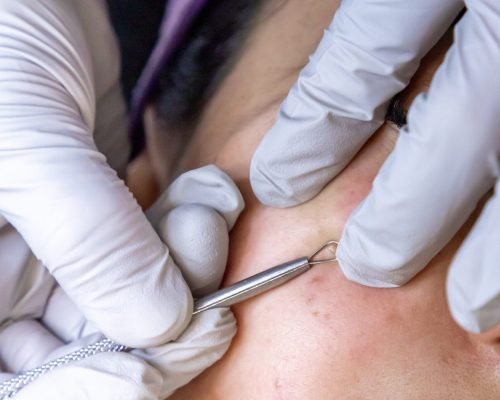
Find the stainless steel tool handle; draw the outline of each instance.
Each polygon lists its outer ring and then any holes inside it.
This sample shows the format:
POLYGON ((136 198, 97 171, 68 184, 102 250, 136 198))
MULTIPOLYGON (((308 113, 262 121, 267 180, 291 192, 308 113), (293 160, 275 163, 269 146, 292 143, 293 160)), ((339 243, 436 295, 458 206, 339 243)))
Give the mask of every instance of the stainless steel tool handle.
POLYGON ((279 265, 252 276, 195 301, 193 315, 211 308, 224 307, 228 307, 264 292, 282 284, 310 269, 311 266, 307 257, 304 257, 285 263, 279 265))

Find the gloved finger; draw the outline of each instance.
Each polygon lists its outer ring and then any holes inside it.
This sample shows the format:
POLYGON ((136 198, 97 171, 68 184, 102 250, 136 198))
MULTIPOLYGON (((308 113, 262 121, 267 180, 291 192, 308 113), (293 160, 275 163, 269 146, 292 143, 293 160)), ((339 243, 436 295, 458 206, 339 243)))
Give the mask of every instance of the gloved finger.
POLYGON ((226 265, 229 241, 229 232, 244 207, 244 202, 240 192, 228 175, 212 164, 198 169, 187 172, 174 181, 148 212, 148 217, 170 249, 171 253, 193 293, 197 297, 205 295, 219 288, 226 265))
POLYGON ((81 338, 98 332, 97 328, 89 322, 75 304, 63 290, 58 285, 50 295, 46 303, 43 315, 41 316, 41 320, 44 325, 59 338, 65 342, 71 342, 81 338))
POLYGON ((185 385, 214 363, 220 359, 227 350, 236 331, 236 321, 229 308, 219 308, 205 311, 194 316, 191 323, 181 336, 175 341, 158 347, 131 351, 133 354, 145 360, 163 375, 163 383, 160 393, 162 399, 170 395, 177 389, 185 385))
POLYGON ((182 272, 183 276, 195 297, 200 297, 217 290, 220 285, 226 267, 229 242, 229 236, 226 223, 220 214, 211 208, 202 205, 188 204, 172 209, 159 223, 159 234, 168 246, 172 255, 182 272))
POLYGON ((482 196, 493 186, 498 166, 500 113, 498 107, 500 99, 500 81, 495 79, 500 61, 500 31, 489 27, 500 25, 500 3, 470 1, 468 11, 455 28, 455 42, 435 75, 428 93, 418 96, 409 110, 407 127, 403 129, 393 152, 383 166, 374 183, 372 191, 363 203, 352 214, 344 230, 337 252, 339 263, 346 276, 360 283, 376 286, 396 286, 404 284, 426 265, 435 254, 447 243, 469 216, 482 196))
POLYGON ((478 221, 462 245, 453 262, 448 275, 447 286, 447 296, 451 312, 455 320, 466 330, 477 333, 484 332, 500 324, 500 248, 499 244, 500 234, 500 181, 497 181, 495 196, 489 200, 478 221))
POLYGON ((92 136, 95 118, 96 84, 93 79, 94 68, 85 46, 87 38, 77 12, 56 2, 0 2, 0 25, 10 27, 0 31, 0 170, 13 172, 0 175, 0 208, 7 219, 22 235, 30 247, 89 320, 111 338, 126 345, 143 346, 162 343, 179 335, 191 319, 192 301, 190 291, 161 241, 126 187, 98 150, 92 136))
POLYGON ((232 229, 239 215, 245 206, 244 201, 236 185, 228 175, 214 165, 208 165, 197 169, 189 171, 183 174, 175 180, 146 213, 150 222, 156 227, 160 220, 172 209, 180 205, 193 204, 200 204, 211 208, 217 211, 226 221, 228 230, 232 229))
POLYGON ((9 371, 15 373, 19 373, 24 372, 39 366, 44 362, 48 355, 58 348, 64 345, 64 343, 36 320, 21 320, 12 323, 0 331, 0 358, 4 367, 9 371))
POLYGON ((55 285, 54 279, 33 255, 26 243, 18 232, 11 225, 4 225, 0 230, 0 266, 2 273, 2 278, 0 282, 0 321, 33 318, 37 318, 42 315, 46 301, 55 285))
POLYGON ((254 154, 251 166, 251 184, 256 195, 263 204, 278 207, 286 207, 296 205, 312 198, 334 177, 343 169, 371 135, 383 122, 389 100, 407 85, 424 55, 443 34, 463 6, 460 0, 429 0, 414 2, 398 0, 381 1, 371 0, 367 1, 343 1, 318 47, 281 106, 275 124, 267 133, 254 154))
POLYGON ((37 379, 18 392, 15 398, 17 400, 30 400, 39 398, 57 400, 92 400, 96 399, 117 400, 164 400, 159 394, 162 377, 157 370, 138 358, 126 353, 100 353, 85 359, 56 368, 37 379))

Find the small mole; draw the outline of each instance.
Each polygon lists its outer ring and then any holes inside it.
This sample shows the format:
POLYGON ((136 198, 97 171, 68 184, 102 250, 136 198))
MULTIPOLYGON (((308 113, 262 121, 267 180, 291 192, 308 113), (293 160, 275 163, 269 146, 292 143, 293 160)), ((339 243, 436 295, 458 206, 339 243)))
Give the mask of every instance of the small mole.
POLYGON ((312 313, 314 317, 318 317, 320 314, 320 312, 316 311, 315 311, 312 313))
POLYGON ((307 297, 306 302, 307 304, 311 304, 315 299, 315 295, 311 295, 307 297))

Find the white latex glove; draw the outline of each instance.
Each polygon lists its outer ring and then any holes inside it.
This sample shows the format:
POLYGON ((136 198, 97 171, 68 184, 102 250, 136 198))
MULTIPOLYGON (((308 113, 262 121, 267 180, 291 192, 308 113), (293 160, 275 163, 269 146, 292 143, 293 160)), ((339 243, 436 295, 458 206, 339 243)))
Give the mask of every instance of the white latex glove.
MULTIPOLYGON (((403 128, 395 149, 380 171, 369 196, 352 214, 344 230, 337 253, 341 268, 349 279, 371 286, 390 287, 402 285, 419 272, 450 239, 469 216, 479 200, 493 185, 498 174, 498 156, 500 149, 500 81, 497 77, 500 63, 500 3, 495 0, 465 1, 468 11, 455 28, 455 41, 434 78, 430 90, 416 99, 409 111, 407 127, 403 128)), ((320 45, 282 105, 275 124, 263 139, 252 161, 251 182, 257 197, 265 204, 281 207, 292 206, 312 198, 345 167, 374 131, 382 124, 389 100, 407 85, 422 57, 444 33, 465 3, 454 0, 426 0, 415 2, 399 0, 343 1, 320 45)), ((500 234, 497 212, 495 221, 485 222, 485 215, 460 252, 450 273, 448 293, 453 314, 461 325, 473 331, 482 331, 500 323, 500 270, 494 256, 498 254, 500 234)), ((498 208, 498 194, 484 214, 493 216, 498 208)))
MULTIPOLYGON (((236 324, 230 309, 224 308, 206 311, 195 316, 188 327, 175 341, 160 346, 134 350, 130 353, 107 353, 61 367, 43 376, 19 392, 17 399, 49 398, 54 399, 149 399, 162 400, 178 388, 188 382, 221 357, 227 349, 236 330, 236 324)), ((12 321, 0 333, 0 363, 11 372, 23 372, 38 366, 45 362, 104 338, 86 319, 60 287, 56 286, 52 278, 41 265, 35 262, 14 231, 0 235, 0 251, 8 246, 16 251, 10 260, 12 274, 0 283, 0 297, 3 304, 11 304, 11 312, 3 318, 12 321), (10 298, 3 298, 6 293, 10 294, 10 298)), ((229 177, 214 166, 208 166, 185 174, 178 178, 150 210, 150 217, 174 255, 178 264, 197 297, 206 295, 219 288, 226 265, 229 239, 228 234, 243 207, 243 200, 238 190, 229 177)), ((153 294, 144 291, 145 297, 153 294)), ((163 306, 168 313, 168 303, 163 306)), ((126 307, 122 312, 127 315, 126 307)))
POLYGON ((0 212, 21 234, 32 250, 88 319, 109 337, 123 344, 135 347, 159 345, 178 336, 191 320, 192 302, 191 294, 165 245, 154 231, 131 194, 96 146, 110 150, 110 162, 120 157, 112 151, 114 145, 122 149, 122 143, 113 142, 124 135, 124 110, 118 84, 119 59, 111 29, 107 20, 103 0, 1 0, 0 9, 0 212))

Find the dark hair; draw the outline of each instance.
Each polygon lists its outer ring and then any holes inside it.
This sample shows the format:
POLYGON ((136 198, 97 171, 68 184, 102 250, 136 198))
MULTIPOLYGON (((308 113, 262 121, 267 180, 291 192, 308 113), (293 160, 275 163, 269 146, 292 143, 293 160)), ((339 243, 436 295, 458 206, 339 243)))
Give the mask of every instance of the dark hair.
POLYGON ((117 36, 120 48, 121 56, 121 81, 124 94, 128 105, 130 101, 132 91, 153 49, 158 36, 160 25, 167 0, 106 0, 111 21, 117 36))
POLYGON ((180 129, 192 128, 197 122, 204 106, 239 54, 253 20, 261 4, 261 0, 214 0, 209 3, 196 19, 186 38, 185 43, 174 55, 170 63, 163 69, 152 97, 158 118, 169 128, 180 129))

